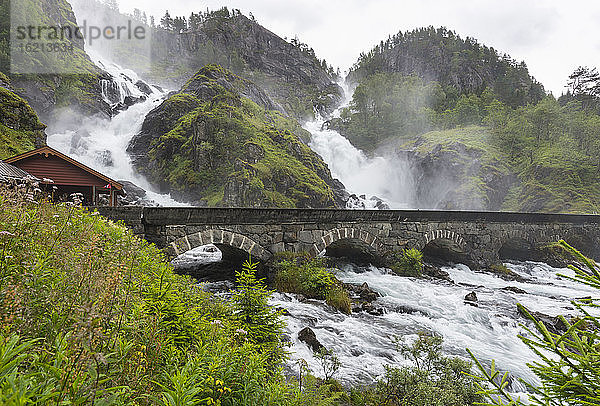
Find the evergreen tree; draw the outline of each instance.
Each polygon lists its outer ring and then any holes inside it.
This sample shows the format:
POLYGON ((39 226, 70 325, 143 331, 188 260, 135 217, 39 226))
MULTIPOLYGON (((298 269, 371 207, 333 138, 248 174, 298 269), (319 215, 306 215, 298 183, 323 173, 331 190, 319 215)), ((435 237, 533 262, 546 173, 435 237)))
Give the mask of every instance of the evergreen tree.
POLYGON ((170 15, 168 10, 167 10, 164 16, 161 18, 160 23, 160 27, 168 31, 173 31, 174 29, 174 22, 170 15))

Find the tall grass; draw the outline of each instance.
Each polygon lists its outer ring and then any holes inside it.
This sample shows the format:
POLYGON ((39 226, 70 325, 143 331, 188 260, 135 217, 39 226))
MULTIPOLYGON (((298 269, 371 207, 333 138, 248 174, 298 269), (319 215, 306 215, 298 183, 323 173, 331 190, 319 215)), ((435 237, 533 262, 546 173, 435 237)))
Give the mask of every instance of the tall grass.
MULTIPOLYGON (((267 302, 260 297, 270 294, 260 282, 249 276, 253 269, 243 270, 239 279, 246 282, 238 293, 258 292, 257 316, 247 320, 240 316, 244 309, 238 302, 227 303, 203 291, 189 278, 174 274, 162 251, 133 235, 130 230, 74 205, 52 203, 36 198, 35 186, 0 190, 0 404, 81 405, 220 405, 294 405, 312 394, 286 381, 280 371, 283 354, 278 338, 280 326, 277 316, 262 308, 267 302)), ((315 391, 314 405, 331 395, 326 391, 315 391)))

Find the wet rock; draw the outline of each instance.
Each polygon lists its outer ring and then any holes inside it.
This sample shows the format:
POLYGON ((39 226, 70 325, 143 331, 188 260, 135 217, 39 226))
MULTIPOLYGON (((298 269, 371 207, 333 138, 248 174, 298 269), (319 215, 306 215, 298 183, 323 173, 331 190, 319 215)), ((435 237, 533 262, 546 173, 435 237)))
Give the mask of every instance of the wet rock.
POLYGON ((423 313, 423 310, 422 310, 412 307, 405 305, 397 305, 389 309, 390 311, 403 314, 408 314, 423 313))
POLYGON ((438 279, 453 283, 453 281, 450 277, 448 272, 444 271, 440 268, 434 265, 425 263, 423 267, 423 274, 435 279, 438 279))
POLYGON ((129 181, 124 180, 120 180, 117 182, 121 183, 126 194, 120 201, 122 205, 153 206, 157 206, 157 203, 147 197, 146 190, 140 187, 129 181))
POLYGON ((364 351, 356 348, 352 348, 350 351, 353 356, 357 357, 364 354, 364 351))
POLYGON ((149 85, 144 82, 141 80, 135 83, 135 85, 143 94, 149 95, 153 93, 153 92, 149 85))
POLYGON ((388 204, 382 199, 381 199, 376 196, 372 196, 370 199, 371 201, 375 201, 375 208, 379 210, 389 210, 390 208, 388 204))
POLYGON ((366 207, 365 203, 356 195, 355 194, 351 194, 346 201, 345 207, 347 208, 354 209, 365 209, 366 207))
POLYGON ((118 114, 118 113, 126 110, 130 107, 138 103, 142 102, 146 100, 146 96, 135 97, 133 96, 126 96, 123 101, 118 103, 112 107, 112 114, 114 115, 118 114))
POLYGON ((358 300, 362 302, 367 302, 369 303, 375 301, 380 295, 379 293, 370 288, 365 281, 362 285, 348 284, 343 284, 350 294, 352 299, 358 300))
POLYGON ((370 302, 372 302, 376 300, 380 295, 380 294, 370 288, 366 282, 364 282, 360 287, 360 298, 365 301, 370 302))
POLYGON ((499 277, 504 280, 509 281, 524 282, 528 282, 528 279, 522 276, 511 270, 502 264, 495 264, 482 270, 483 272, 492 274, 499 277))
MULTIPOLYGON (((550 316, 546 314, 539 312, 530 312, 531 316, 532 316, 537 320, 543 322, 546 327, 551 333, 558 334, 562 334, 566 332, 567 328, 559 318, 554 316, 550 316)), ((520 315, 528 319, 530 319, 519 305, 517 308, 520 315)))
POLYGON ((331 187, 334 195, 334 199, 336 203, 341 207, 346 207, 346 203, 349 199, 350 195, 341 181, 337 179, 333 179, 329 184, 331 187))
POLYGON ((509 286, 501 288, 501 290, 508 291, 515 293, 521 294, 525 294, 528 293, 524 290, 514 286, 509 286))
POLYGON ((472 292, 466 295, 464 299, 466 305, 467 304, 476 307, 478 307, 478 303, 477 305, 478 299, 476 294, 473 290, 472 292))
POLYGON ((103 166, 108 167, 112 167, 114 164, 113 155, 112 157, 112 152, 108 150, 104 150, 99 152, 96 156, 96 158, 97 162, 103 166))
POLYGON ((131 96, 126 96, 124 99, 123 103, 127 106, 130 107, 138 103, 146 100, 146 97, 144 96, 137 97, 131 96))
POLYGON ((380 316, 384 314, 384 310, 382 308, 374 306, 372 303, 363 303, 361 307, 361 310, 368 313, 368 314, 376 316, 380 316))
POLYGON ((318 340, 313 330, 309 327, 306 327, 298 332, 298 339, 302 342, 306 344, 313 352, 319 352, 320 350, 325 348, 318 340))

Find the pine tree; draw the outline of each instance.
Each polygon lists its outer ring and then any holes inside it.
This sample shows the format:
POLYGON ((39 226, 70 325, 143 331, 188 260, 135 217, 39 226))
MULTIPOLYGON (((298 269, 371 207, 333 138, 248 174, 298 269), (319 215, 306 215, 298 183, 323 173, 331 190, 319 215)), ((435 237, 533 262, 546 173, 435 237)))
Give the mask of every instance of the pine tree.
POLYGON ((161 18, 160 23, 160 27, 168 31, 173 31, 174 29, 174 22, 170 15, 168 10, 167 10, 164 16, 161 18))

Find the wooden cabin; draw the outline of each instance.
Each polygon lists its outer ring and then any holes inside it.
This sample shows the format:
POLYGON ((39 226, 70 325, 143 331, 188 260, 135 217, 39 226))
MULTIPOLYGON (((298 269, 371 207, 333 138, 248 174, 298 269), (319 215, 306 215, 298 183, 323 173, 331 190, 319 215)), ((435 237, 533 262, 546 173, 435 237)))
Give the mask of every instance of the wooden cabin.
POLYGON ((55 200, 68 200, 72 194, 79 193, 83 195, 83 205, 93 206, 101 205, 101 197, 106 197, 110 206, 117 206, 119 196, 125 195, 121 184, 60 152, 50 147, 46 146, 6 159, 5 162, 18 168, 41 180, 40 184, 50 191, 53 190, 52 195, 55 200))

